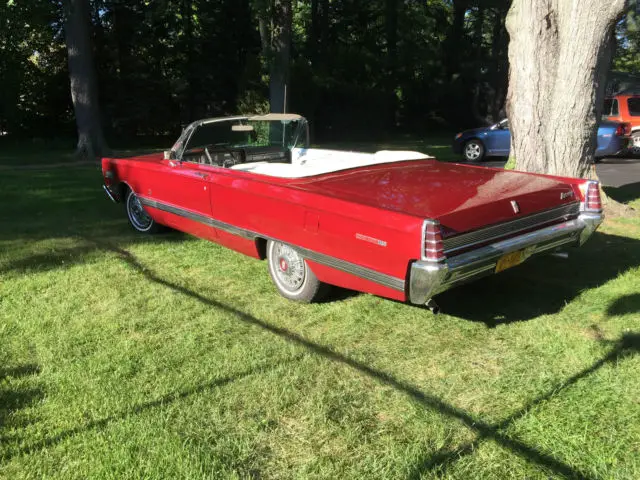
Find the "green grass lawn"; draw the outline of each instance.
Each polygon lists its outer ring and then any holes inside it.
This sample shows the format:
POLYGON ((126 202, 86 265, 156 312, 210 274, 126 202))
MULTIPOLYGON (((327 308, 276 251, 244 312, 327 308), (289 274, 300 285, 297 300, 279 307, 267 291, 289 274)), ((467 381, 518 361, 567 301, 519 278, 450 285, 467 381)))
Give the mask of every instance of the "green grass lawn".
MULTIPOLYGON (((327 302, 315 305, 292 304, 279 296, 269 280, 266 264, 176 232, 149 238, 132 233, 121 206, 112 205, 102 194, 100 174, 96 166, 1 172, 0 183, 0 478, 38 478, 319 478, 334 479, 371 478, 542 479, 553 478, 640 479, 640 220, 609 220, 583 249, 572 251, 569 259, 543 257, 505 273, 438 296, 444 314, 434 316, 427 310, 363 294, 339 291, 327 302)), ((625 199, 640 207, 640 193, 625 192, 625 199)))

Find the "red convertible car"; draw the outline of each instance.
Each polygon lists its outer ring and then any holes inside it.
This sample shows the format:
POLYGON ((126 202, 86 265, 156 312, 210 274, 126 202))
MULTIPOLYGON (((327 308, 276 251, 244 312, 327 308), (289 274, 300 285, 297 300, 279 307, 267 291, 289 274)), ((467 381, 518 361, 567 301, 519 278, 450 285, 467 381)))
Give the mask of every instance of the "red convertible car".
POLYGON ((111 200, 124 203, 130 224, 139 232, 150 233, 166 226, 201 237, 259 259, 266 259, 270 274, 280 294, 290 299, 309 302, 319 299, 329 284, 435 308, 433 296, 458 285, 518 265, 531 256, 569 246, 580 246, 592 235, 603 219, 598 182, 441 162, 418 152, 380 151, 374 154, 309 148, 307 120, 293 114, 270 114, 201 120, 187 126, 170 151, 130 158, 103 158, 104 189, 111 200))

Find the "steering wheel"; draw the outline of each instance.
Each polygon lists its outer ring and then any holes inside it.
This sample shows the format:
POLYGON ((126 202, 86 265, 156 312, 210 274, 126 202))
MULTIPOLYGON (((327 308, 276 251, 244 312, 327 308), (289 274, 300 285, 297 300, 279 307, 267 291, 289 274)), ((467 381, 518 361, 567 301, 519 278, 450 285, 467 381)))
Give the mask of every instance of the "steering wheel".
POLYGON ((240 163, 239 161, 232 157, 233 158, 225 159, 223 162, 223 167, 226 168, 230 168, 240 163))
POLYGON ((204 152, 208 160, 209 164, 213 164, 212 156, 211 156, 210 152, 209 152, 207 147, 204 147, 204 152))

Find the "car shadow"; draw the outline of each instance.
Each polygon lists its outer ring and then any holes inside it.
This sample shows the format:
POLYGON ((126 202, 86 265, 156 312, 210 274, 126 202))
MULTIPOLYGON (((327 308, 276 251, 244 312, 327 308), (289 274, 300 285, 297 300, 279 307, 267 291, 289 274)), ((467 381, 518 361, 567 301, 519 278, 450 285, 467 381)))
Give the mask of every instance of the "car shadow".
POLYGON ((640 266, 640 241, 631 238, 597 232, 582 248, 567 248, 569 256, 565 259, 549 255, 537 257, 516 268, 469 283, 438 295, 436 299, 444 313, 471 321, 482 322, 491 328, 504 324, 529 320, 543 315, 556 313, 586 290, 599 287, 628 270, 640 266))

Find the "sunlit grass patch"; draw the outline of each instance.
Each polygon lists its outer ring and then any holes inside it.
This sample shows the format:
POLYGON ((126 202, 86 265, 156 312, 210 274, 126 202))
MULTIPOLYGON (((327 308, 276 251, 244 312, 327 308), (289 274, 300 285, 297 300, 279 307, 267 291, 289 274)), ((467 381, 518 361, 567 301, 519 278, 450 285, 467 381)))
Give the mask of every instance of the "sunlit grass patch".
POLYGON ((281 299, 270 282, 264 263, 176 232, 149 238, 137 236, 128 228, 122 208, 104 199, 96 167, 2 173, 0 180, 0 411, 0 477, 9 478, 433 478, 638 478, 640 474, 640 359, 638 352, 640 325, 640 222, 636 219, 608 221, 582 250, 571 251, 568 260, 545 256, 506 273, 442 294, 439 301, 445 313, 434 317, 427 310, 363 294, 337 292, 330 302, 304 306, 281 299))

